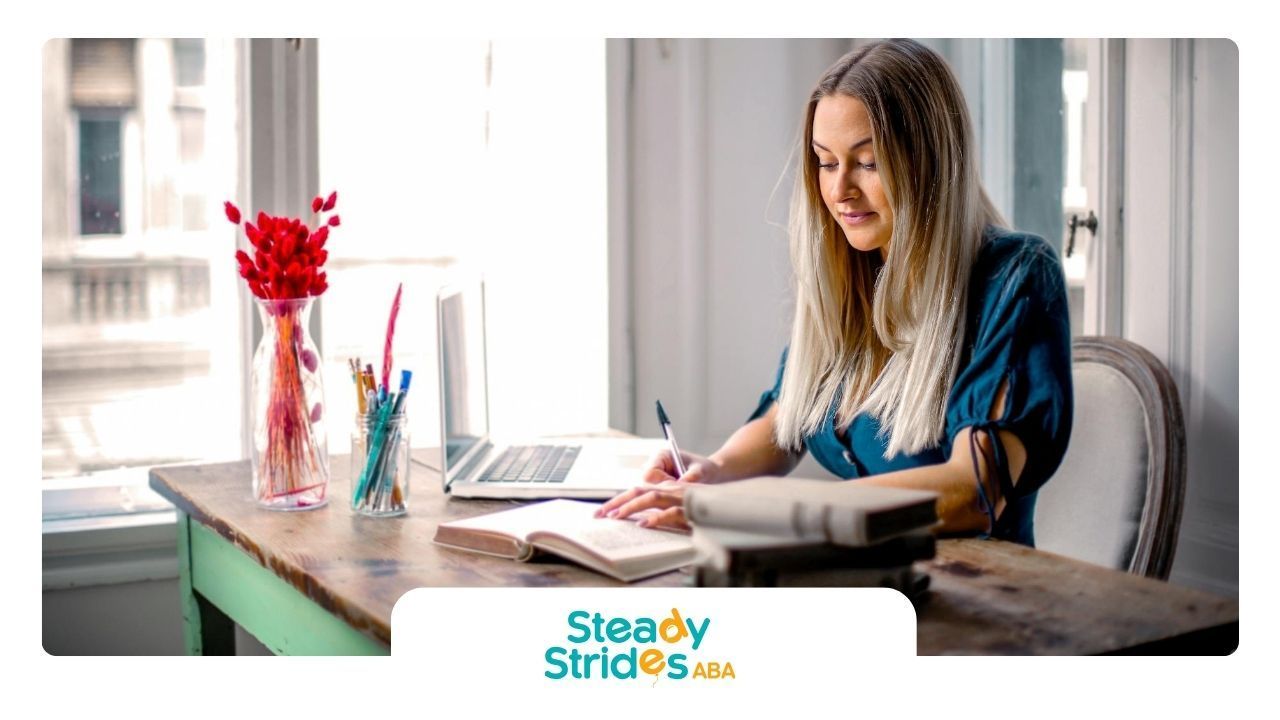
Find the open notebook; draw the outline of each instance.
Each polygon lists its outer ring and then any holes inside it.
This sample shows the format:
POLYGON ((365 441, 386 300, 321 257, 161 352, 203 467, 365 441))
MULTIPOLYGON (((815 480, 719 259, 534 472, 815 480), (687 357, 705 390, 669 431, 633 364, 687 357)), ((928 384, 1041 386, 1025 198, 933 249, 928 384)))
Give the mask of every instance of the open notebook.
POLYGON ((636 526, 633 519, 621 520, 593 517, 599 503, 559 499, 524 506, 471 518, 440 524, 433 542, 451 547, 523 561, 529 560, 540 550, 566 558, 603 574, 628 582, 676 569, 692 562, 695 555, 692 541, 688 535, 636 526))

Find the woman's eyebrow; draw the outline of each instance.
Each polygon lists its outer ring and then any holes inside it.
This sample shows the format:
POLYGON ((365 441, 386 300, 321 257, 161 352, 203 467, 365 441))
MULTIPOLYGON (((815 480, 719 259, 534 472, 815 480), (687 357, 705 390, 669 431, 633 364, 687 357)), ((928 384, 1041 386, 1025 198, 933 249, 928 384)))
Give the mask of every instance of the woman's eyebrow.
MULTIPOLYGON (((862 146, 872 142, 872 137, 868 137, 856 143, 850 148, 850 152, 856 150, 862 146)), ((831 150, 814 140, 811 141, 813 146, 827 152, 832 152, 831 150)))

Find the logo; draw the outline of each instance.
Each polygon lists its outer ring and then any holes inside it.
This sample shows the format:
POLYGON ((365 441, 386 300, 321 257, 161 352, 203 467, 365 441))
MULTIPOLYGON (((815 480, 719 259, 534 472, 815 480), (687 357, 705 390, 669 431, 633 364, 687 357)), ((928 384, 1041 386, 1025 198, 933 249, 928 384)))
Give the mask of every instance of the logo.
POLYGON ((731 680, 736 678, 732 662, 722 658, 703 660, 698 654, 706 640, 711 624, 710 617, 699 620, 683 617, 678 608, 672 608, 670 614, 658 619, 647 617, 634 618, 616 617, 605 618, 601 613, 575 609, 567 615, 566 643, 547 647, 544 656, 547 667, 543 674, 551 680, 625 680, 652 676, 655 683, 662 677, 674 680, 731 680))

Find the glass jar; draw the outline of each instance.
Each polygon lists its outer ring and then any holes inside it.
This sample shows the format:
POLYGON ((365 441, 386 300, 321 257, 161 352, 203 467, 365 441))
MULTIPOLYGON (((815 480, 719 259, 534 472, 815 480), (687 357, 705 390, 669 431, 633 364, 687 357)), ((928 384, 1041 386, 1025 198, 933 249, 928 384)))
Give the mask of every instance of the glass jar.
POLYGON ((374 412, 357 416, 351 438, 351 480, 352 486, 351 507, 356 513, 379 517, 394 516, 406 514, 409 492, 410 458, 410 438, 406 413, 374 412))
POLYGON ((325 506, 330 473, 324 419, 324 395, 320 357, 307 329, 314 298, 298 299, 258 299, 257 304, 263 327, 263 335, 253 358, 251 386, 253 435, 252 460, 254 496, 261 507, 274 510, 306 510, 325 506))

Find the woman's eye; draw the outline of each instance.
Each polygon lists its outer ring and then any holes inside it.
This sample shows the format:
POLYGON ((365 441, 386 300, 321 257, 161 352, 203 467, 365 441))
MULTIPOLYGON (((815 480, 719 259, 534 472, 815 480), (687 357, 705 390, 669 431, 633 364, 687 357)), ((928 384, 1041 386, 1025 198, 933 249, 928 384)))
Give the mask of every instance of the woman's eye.
POLYGON ((833 162, 831 163, 819 163, 818 166, 821 169, 825 170, 829 170, 833 169, 837 167, 838 163, 833 162))
POLYGON ((861 165, 863 169, 870 171, 874 171, 876 168, 876 164, 873 162, 869 163, 864 163, 861 165))

